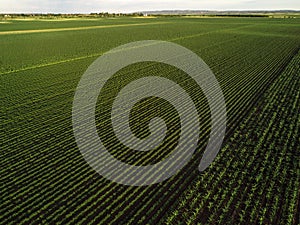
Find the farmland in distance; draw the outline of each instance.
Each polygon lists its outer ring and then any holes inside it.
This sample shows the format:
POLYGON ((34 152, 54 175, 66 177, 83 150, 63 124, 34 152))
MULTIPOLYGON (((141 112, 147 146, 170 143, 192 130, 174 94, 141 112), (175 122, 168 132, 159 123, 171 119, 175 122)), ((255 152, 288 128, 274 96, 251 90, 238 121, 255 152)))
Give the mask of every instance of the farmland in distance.
MULTIPOLYGON (((300 136, 299 132, 300 122, 300 67, 300 19, 244 18, 158 18, 130 18, 50 21, 46 20, 6 20, 0 24, 0 97, 1 101, 0 154, 1 158, 0 195, 0 224, 6 224, 159 224, 299 224, 300 198, 299 188, 300 184, 300 136), (72 104, 77 85, 84 72, 95 59, 111 49, 120 45, 139 40, 163 40, 180 44, 200 56, 210 67, 219 82, 224 94, 227 110, 227 130, 222 148, 212 165, 201 174, 197 168, 208 140, 210 129, 210 114, 206 99, 184 72, 165 64, 149 62, 134 64, 119 71, 114 77, 121 86, 138 77, 163 76, 176 81, 190 94, 201 116, 200 140, 192 160, 175 176, 161 183, 144 187, 131 187, 112 182, 101 176, 86 163, 76 144, 72 127, 72 104)), ((101 129, 106 118, 101 110, 100 98, 96 110, 97 130, 111 148, 110 153, 126 163, 144 165, 153 164, 167 157, 179 139, 178 115, 168 103, 155 100, 141 102, 140 107, 147 108, 147 114, 143 115, 136 111, 131 122, 141 136, 148 134, 146 129, 139 129, 138 122, 142 123, 160 114, 166 121, 171 132, 165 141, 164 148, 142 154, 136 154, 118 144, 109 129, 101 129), (162 110, 157 113, 157 104, 162 110)), ((113 89, 108 89, 104 101, 111 100, 113 89)))

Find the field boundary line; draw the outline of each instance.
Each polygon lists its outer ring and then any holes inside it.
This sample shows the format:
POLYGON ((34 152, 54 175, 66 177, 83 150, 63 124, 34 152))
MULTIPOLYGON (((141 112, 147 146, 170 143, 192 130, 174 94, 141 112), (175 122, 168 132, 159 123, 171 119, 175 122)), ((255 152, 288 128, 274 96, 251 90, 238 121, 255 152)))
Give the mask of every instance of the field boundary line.
POLYGON ((149 23, 140 23, 124 24, 106 25, 90 26, 78 27, 60 28, 42 29, 36 30, 38 29, 30 30, 20 30, 8 31, 4 31, 0 32, 0 35, 19 34, 41 33, 53 32, 68 31, 86 30, 93 29, 101 29, 119 27, 140 26, 149 25, 153 25, 166 24, 171 22, 151 22, 149 23))
POLYGON ((33 69, 43 68, 44 67, 60 64, 64 63, 71 62, 79 60, 91 58, 103 55, 105 53, 103 52, 99 53, 97 53, 89 55, 83 56, 72 58, 67 59, 58 61, 56 61, 48 63, 36 65, 23 68, 14 70, 13 71, 9 71, 1 73, 0 74, 1 75, 5 75, 13 73, 21 72, 33 69))
POLYGON ((171 39, 168 40, 170 41, 174 41, 183 40, 188 38, 192 38, 196 37, 203 36, 216 33, 225 32, 233 31, 238 30, 244 28, 257 26, 257 24, 253 25, 254 24, 248 24, 248 25, 236 27, 234 28, 228 28, 220 29, 213 31, 206 32, 202 33, 198 33, 193 35, 184 36, 171 39))
POLYGON ((273 37, 277 37, 294 38, 299 38, 298 36, 291 34, 274 33, 263 32, 257 31, 253 32, 247 31, 229 30, 231 31, 225 30, 223 31, 226 32, 231 32, 235 34, 246 35, 256 36, 273 37))

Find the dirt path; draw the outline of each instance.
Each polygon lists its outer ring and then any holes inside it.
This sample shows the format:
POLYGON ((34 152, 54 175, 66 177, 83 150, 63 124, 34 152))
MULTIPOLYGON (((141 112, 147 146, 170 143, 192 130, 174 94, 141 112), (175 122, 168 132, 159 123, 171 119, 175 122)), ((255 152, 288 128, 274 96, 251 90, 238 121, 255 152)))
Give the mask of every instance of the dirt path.
POLYGON ((139 26, 154 25, 161 24, 165 24, 169 22, 152 22, 150 23, 141 23, 123 24, 107 25, 91 26, 79 27, 61 28, 48 29, 30 30, 22 30, 8 31, 4 31, 0 32, 0 35, 19 34, 39 33, 53 32, 66 31, 68 31, 85 30, 94 29, 100 29, 118 27, 122 27, 139 26))

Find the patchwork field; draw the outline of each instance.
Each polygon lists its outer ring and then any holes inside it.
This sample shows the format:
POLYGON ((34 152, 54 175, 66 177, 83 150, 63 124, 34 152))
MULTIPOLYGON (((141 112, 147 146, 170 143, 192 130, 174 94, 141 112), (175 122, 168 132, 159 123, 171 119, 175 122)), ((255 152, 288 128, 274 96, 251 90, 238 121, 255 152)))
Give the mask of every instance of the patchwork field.
POLYGON ((0 22, 0 141, 0 224, 182 224, 300 224, 300 218, 300 76, 300 19, 258 18, 158 18, 83 19, 50 21, 44 20, 9 20, 0 22), (72 106, 76 88, 81 77, 92 62, 106 52, 122 44, 142 40, 162 40, 176 43, 190 49, 204 60, 214 73, 224 94, 227 111, 227 126, 225 140, 217 157, 207 170, 199 172, 198 165, 208 141, 210 130, 210 111, 205 96, 189 76, 177 68, 162 63, 146 62, 131 65, 117 72, 104 93, 98 100, 96 111, 96 122, 98 134, 113 156, 119 160, 134 165, 150 165, 165 159, 174 149, 180 137, 180 119, 175 109, 168 102, 153 98, 146 99, 133 109, 130 124, 137 137, 144 138, 149 134, 148 124, 151 119, 158 116, 165 120, 168 130, 167 135, 162 145, 152 151, 138 153, 122 145, 116 137, 110 123, 110 107, 118 91, 132 81, 141 77, 158 76, 176 81, 191 97, 200 116, 199 143, 191 161, 176 175, 161 183, 148 186, 134 187, 114 183, 101 176, 88 165, 78 149, 72 129, 72 106))

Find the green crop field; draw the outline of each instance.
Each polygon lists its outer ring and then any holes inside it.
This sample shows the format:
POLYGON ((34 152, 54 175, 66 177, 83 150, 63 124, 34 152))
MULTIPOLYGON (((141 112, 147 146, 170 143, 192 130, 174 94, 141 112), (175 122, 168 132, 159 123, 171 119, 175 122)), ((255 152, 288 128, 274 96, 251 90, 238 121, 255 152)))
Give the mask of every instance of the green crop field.
MULTIPOLYGON (((300 25, 300 18, 207 18, 185 17, 129 18, 70 19, 53 20, 39 19, 9 19, 0 21, 0 203, 0 224, 175 224, 270 224, 295 225, 300 224, 300 25), (188 164, 174 176, 160 183, 147 186, 127 186, 110 181, 93 170, 85 160, 76 144, 72 124, 72 107, 76 88, 82 76, 92 62, 109 50, 126 43, 142 40, 164 40, 184 46, 202 58, 214 73, 224 94, 227 112, 226 134, 221 150, 211 165, 204 172, 199 172, 198 166, 208 141, 211 128, 209 107, 202 91, 188 75, 173 66, 155 62, 136 63, 120 70, 111 78, 97 102, 96 113, 96 125, 99 136, 115 158, 132 165, 151 165, 163 160, 173 151, 180 137, 180 118, 174 107, 162 99, 151 97, 140 102, 133 108, 130 119, 131 127, 136 136, 142 139, 150 134, 148 126, 150 119, 160 116, 165 121, 168 131, 162 145, 151 151, 137 152, 123 145, 114 134, 110 121, 110 109, 118 92, 129 83, 139 78, 150 76, 164 77, 177 82, 191 97, 200 116, 199 141, 196 150, 188 164)), ((160 176, 161 171, 154 175, 160 176)))

